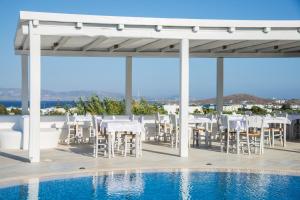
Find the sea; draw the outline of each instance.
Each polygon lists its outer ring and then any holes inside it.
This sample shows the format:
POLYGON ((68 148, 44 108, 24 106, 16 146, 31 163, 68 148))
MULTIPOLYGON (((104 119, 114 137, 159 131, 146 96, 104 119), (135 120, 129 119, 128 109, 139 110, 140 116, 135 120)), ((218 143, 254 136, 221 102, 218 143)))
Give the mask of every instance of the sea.
MULTIPOLYGON (((41 101, 41 107, 42 109, 54 107, 67 107, 65 106, 72 107, 76 105, 75 101, 41 101)), ((21 101, 6 101, 0 100, 0 105, 3 105, 8 108, 9 107, 21 108, 21 101)))

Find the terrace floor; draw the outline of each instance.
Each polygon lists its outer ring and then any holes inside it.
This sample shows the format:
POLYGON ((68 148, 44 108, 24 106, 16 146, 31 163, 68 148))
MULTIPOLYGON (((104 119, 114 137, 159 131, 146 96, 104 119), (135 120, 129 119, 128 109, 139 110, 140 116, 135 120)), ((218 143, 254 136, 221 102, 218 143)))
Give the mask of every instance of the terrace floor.
POLYGON ((38 177, 46 177, 84 173, 95 171, 128 170, 155 170, 178 169, 194 169, 228 171, 226 170, 251 171, 265 171, 269 173, 287 173, 300 174, 300 142, 288 142, 286 148, 277 147, 273 149, 266 149, 265 154, 261 156, 255 155, 244 155, 228 154, 220 152, 219 147, 215 146, 211 148, 191 148, 189 158, 182 158, 178 157, 178 150, 166 146, 148 143, 143 143, 143 155, 141 158, 117 156, 111 159, 100 157, 96 159, 92 157, 92 146, 86 145, 60 146, 56 149, 46 150, 41 151, 41 163, 28 163, 27 158, 28 151, 14 150, 0 151, 0 185, 9 182, 18 182, 23 181, 29 178, 38 177))

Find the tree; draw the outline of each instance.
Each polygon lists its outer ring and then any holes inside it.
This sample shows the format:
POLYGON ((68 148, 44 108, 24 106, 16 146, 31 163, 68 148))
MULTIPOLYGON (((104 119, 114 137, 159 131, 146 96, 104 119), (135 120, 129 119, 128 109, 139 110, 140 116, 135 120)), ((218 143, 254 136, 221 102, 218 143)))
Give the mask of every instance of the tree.
POLYGON ((0 104, 0 115, 8 115, 8 112, 5 106, 0 104))
POLYGON ((261 108, 257 106, 252 106, 251 111, 253 114, 260 115, 266 115, 267 114, 267 110, 261 108))
POLYGON ((90 97, 90 98, 86 103, 85 105, 86 109, 85 107, 86 112, 91 114, 94 115, 101 115, 105 113, 105 110, 103 102, 102 103, 99 97, 95 95, 95 96, 90 97))
POLYGON ((79 101, 76 102, 76 110, 75 112, 80 115, 85 115, 86 113, 86 107, 85 103, 81 97, 80 96, 79 101))
POLYGON ((123 101, 119 101, 107 98, 106 97, 103 101, 103 102, 105 109, 105 113, 109 115, 119 115, 124 114, 125 110, 125 102, 123 101))
POLYGON ((158 104, 151 104, 149 103, 144 99, 143 98, 139 101, 134 101, 133 103, 132 110, 133 114, 138 115, 149 115, 157 113, 157 112, 161 114, 167 114, 167 112, 163 109, 162 105, 158 104))
POLYGON ((291 110, 291 105, 287 103, 286 103, 282 105, 281 110, 291 110))

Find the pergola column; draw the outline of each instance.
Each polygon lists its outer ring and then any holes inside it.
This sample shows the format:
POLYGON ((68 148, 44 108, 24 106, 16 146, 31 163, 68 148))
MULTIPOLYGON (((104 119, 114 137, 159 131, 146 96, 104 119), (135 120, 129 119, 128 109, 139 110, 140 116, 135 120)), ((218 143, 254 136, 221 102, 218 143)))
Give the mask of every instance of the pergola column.
POLYGON ((224 102, 223 101, 224 83, 224 59, 220 57, 221 58, 217 58, 217 96, 216 101, 217 107, 217 111, 219 114, 223 112, 223 106, 224 102))
POLYGON ((22 86, 21 84, 22 92, 21 96, 22 110, 22 114, 24 115, 28 115, 29 111, 28 112, 29 98, 29 91, 28 74, 28 57, 27 55, 23 55, 21 56, 22 74, 22 86))
POLYGON ((125 112, 127 115, 131 115, 132 113, 132 58, 131 56, 127 56, 126 59, 126 72, 125 89, 125 112))
POLYGON ((40 35, 34 33, 34 26, 31 20, 29 23, 29 33, 30 55, 30 68, 29 72, 30 76, 29 75, 30 91, 30 113, 29 144, 29 158, 30 162, 40 162, 40 114, 41 78, 41 60, 40 39, 40 35))
POLYGON ((189 138, 188 129, 189 131, 188 122, 188 114, 189 98, 189 40, 187 39, 182 39, 180 43, 180 96, 180 111, 179 109, 180 117, 179 121, 180 123, 180 157, 188 157, 188 150, 189 138))

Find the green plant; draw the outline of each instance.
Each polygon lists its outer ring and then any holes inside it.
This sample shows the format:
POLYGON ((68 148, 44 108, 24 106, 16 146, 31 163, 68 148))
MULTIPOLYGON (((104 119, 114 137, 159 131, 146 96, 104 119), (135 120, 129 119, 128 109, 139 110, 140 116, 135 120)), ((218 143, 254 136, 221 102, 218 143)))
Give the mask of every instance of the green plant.
POLYGON ((124 114, 125 110, 125 102, 123 101, 119 101, 107 98, 106 98, 103 100, 103 104, 105 108, 105 113, 109 115, 119 115, 124 114))
POLYGON ((8 112, 5 106, 0 104, 0 115, 8 115, 8 112))
POLYGON ((257 106, 251 106, 253 107, 249 110, 254 114, 259 115, 266 115, 267 114, 267 110, 264 109, 257 106))
POLYGON ((138 115, 149 115, 157 113, 157 112, 161 114, 167 114, 167 112, 163 109, 162 105, 156 104, 151 104, 149 103, 144 99, 143 98, 139 101, 134 101, 133 103, 132 110, 133 114, 138 115))
POLYGON ((15 115, 21 115, 22 113, 21 109, 16 108, 12 108, 10 111, 10 113, 14 114, 15 115))

